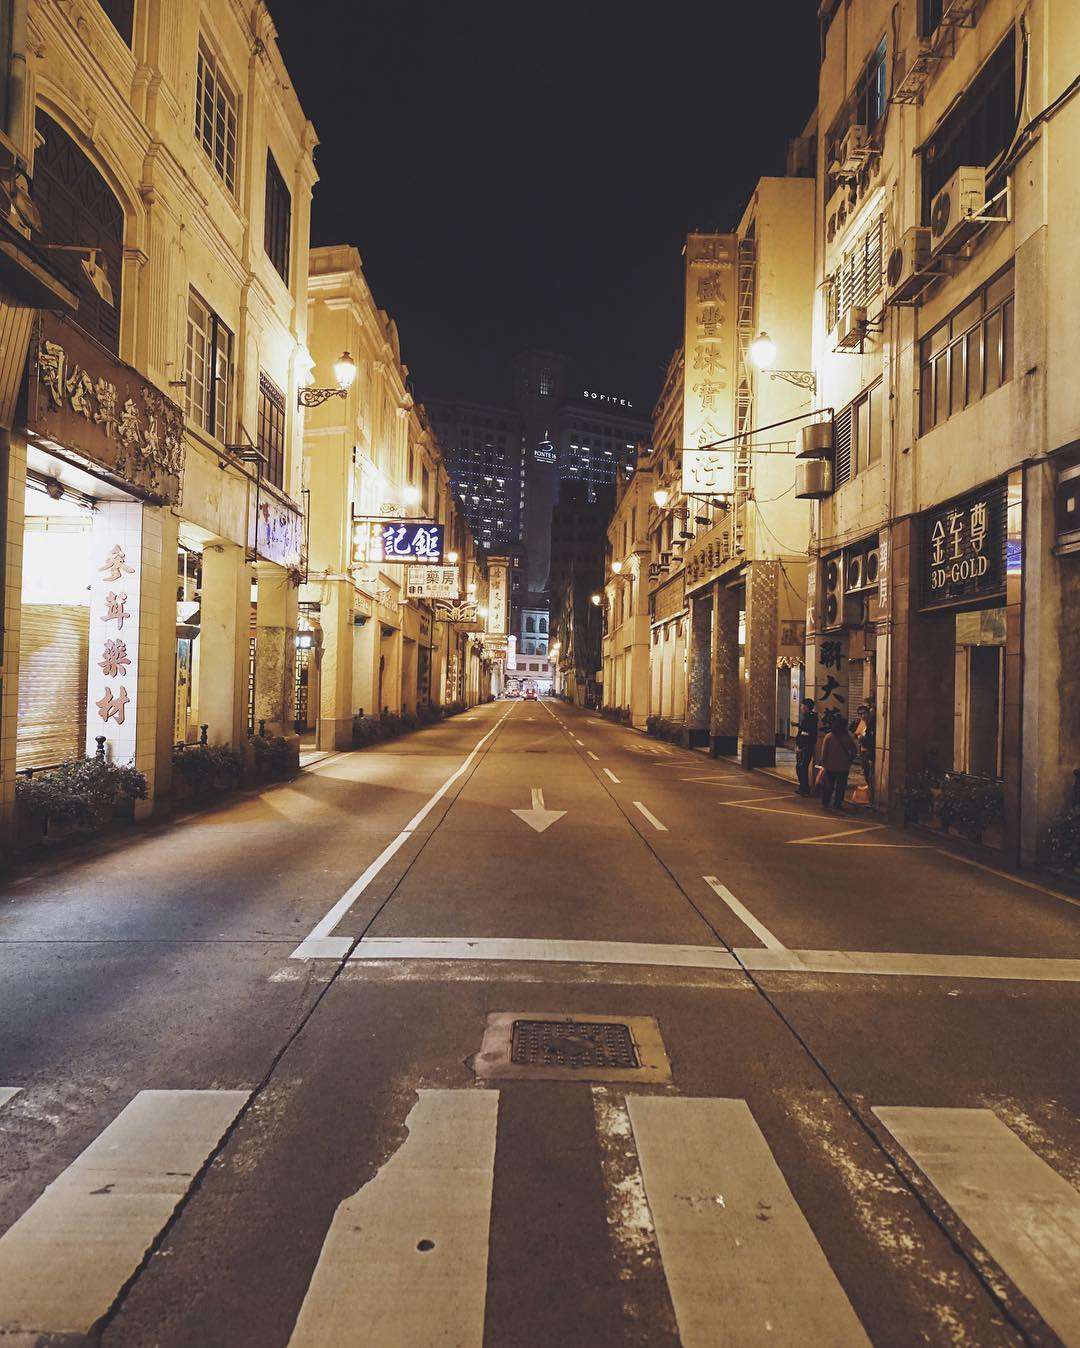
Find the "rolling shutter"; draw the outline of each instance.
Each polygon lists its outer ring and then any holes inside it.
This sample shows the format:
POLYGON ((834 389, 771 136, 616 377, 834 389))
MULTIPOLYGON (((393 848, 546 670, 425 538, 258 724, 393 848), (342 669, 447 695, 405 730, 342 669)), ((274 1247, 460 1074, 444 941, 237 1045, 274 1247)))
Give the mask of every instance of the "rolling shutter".
POLYGON ((28 604, 22 606, 19 666, 19 684, 16 756, 16 770, 55 765, 69 758, 85 754, 89 608, 81 606, 28 604))

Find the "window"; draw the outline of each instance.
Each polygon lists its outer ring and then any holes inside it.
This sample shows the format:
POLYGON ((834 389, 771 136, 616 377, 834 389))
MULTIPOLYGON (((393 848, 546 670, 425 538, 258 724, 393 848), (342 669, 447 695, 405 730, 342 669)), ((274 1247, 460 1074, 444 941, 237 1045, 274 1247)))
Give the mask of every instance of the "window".
POLYGON ((204 41, 200 39, 198 51, 195 121, 195 133, 216 172, 231 193, 235 192, 237 106, 236 95, 226 81, 216 58, 204 41))
POLYGON ((188 415, 205 431, 223 441, 227 440, 232 378, 232 333, 193 289, 189 294, 186 365, 188 415))
POLYGON ((1015 40, 1011 29, 922 149, 922 202, 923 224, 929 225, 932 200, 959 167, 969 165, 989 167, 1010 143, 1015 119, 1015 40))
POLYGON ((134 0, 98 0, 103 10, 127 45, 131 46, 132 40, 134 0))
POLYGON ((864 68, 856 84, 853 96, 853 123, 866 126, 868 132, 872 132, 886 112, 886 39, 883 37, 864 68))
POLYGON ((284 482, 285 450, 285 395, 268 376, 260 371, 257 447, 264 456, 263 471, 265 478, 277 487, 282 487, 284 482))
POLYGON ((830 280, 826 297, 826 316, 827 326, 831 331, 853 306, 867 306, 872 298, 881 291, 883 279, 884 253, 884 213, 876 217, 843 255, 836 272, 830 280))
POLYGON ((834 483, 837 488, 881 458, 881 451, 884 389, 880 380, 837 414, 835 421, 835 462, 834 483))
POLYGON ((76 252, 50 252, 48 260, 78 297, 79 305, 72 321, 116 355, 119 351, 120 316, 124 228, 123 209, 107 182, 81 148, 56 121, 39 109, 36 114, 35 125, 39 141, 34 164, 34 199, 42 219, 41 233, 35 235, 35 241, 100 248, 100 262, 105 269, 113 292, 114 304, 107 304, 96 292, 82 268, 83 256, 76 252))
POLYGON ((541 370, 539 381, 539 390, 540 396, 551 396, 554 391, 554 379, 551 369, 545 368, 541 370))
POLYGON ((291 225, 291 196, 271 153, 267 152, 265 203, 264 248, 274 267, 285 283, 289 284, 290 241, 291 225))
POLYGON ((1012 377, 1014 311, 1013 288, 1013 270, 1010 264, 920 341, 920 427, 922 435, 1008 381, 1012 377))

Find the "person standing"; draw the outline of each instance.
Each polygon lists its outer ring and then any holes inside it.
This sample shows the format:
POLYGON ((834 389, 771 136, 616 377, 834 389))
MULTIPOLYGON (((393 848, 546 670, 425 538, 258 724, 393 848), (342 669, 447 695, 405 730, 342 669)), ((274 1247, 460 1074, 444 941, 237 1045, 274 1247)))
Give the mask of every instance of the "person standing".
POLYGON ((875 791, 875 711, 872 703, 865 703, 858 708, 858 720, 855 730, 855 736, 859 749, 859 759, 867 788, 867 801, 873 807, 875 791))
POLYGON ((833 803, 837 811, 843 811, 843 804, 850 770, 859 753, 858 745, 847 726, 842 713, 835 713, 831 718, 822 744, 821 761, 825 776, 822 798, 822 808, 828 810, 833 803))
POLYGON ((796 737, 796 769, 799 785, 795 793, 806 797, 812 794, 810 778, 818 736, 819 722, 813 699, 807 698, 802 701, 796 737))

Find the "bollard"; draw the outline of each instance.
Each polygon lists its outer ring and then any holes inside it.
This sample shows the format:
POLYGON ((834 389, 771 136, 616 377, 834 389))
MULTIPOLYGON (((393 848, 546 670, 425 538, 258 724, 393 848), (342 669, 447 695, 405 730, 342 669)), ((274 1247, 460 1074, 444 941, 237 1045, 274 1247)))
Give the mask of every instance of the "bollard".
POLYGON ((199 744, 204 746, 208 744, 208 724, 204 724, 200 726, 200 731, 199 744))
POLYGON ((97 760, 104 762, 105 756, 106 736, 95 736, 95 741, 97 746, 96 755, 97 760))

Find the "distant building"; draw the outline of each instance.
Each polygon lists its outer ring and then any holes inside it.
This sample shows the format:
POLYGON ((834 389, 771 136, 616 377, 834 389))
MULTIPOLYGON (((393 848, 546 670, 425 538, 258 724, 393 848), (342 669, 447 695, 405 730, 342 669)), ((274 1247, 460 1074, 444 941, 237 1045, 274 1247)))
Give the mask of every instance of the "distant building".
POLYGON ((564 482, 551 522, 551 571, 550 604, 554 659, 559 678, 559 689, 578 705, 597 705, 602 656, 601 643, 603 622, 601 610, 607 542, 606 527, 613 506, 614 488, 606 487, 591 495, 585 482, 564 482))
POLYGON ((485 550, 504 551, 520 542, 524 501, 524 485, 522 471, 522 428, 518 415, 508 408, 476 403, 430 400, 425 404, 432 427, 443 449, 445 460, 471 532, 485 550))

